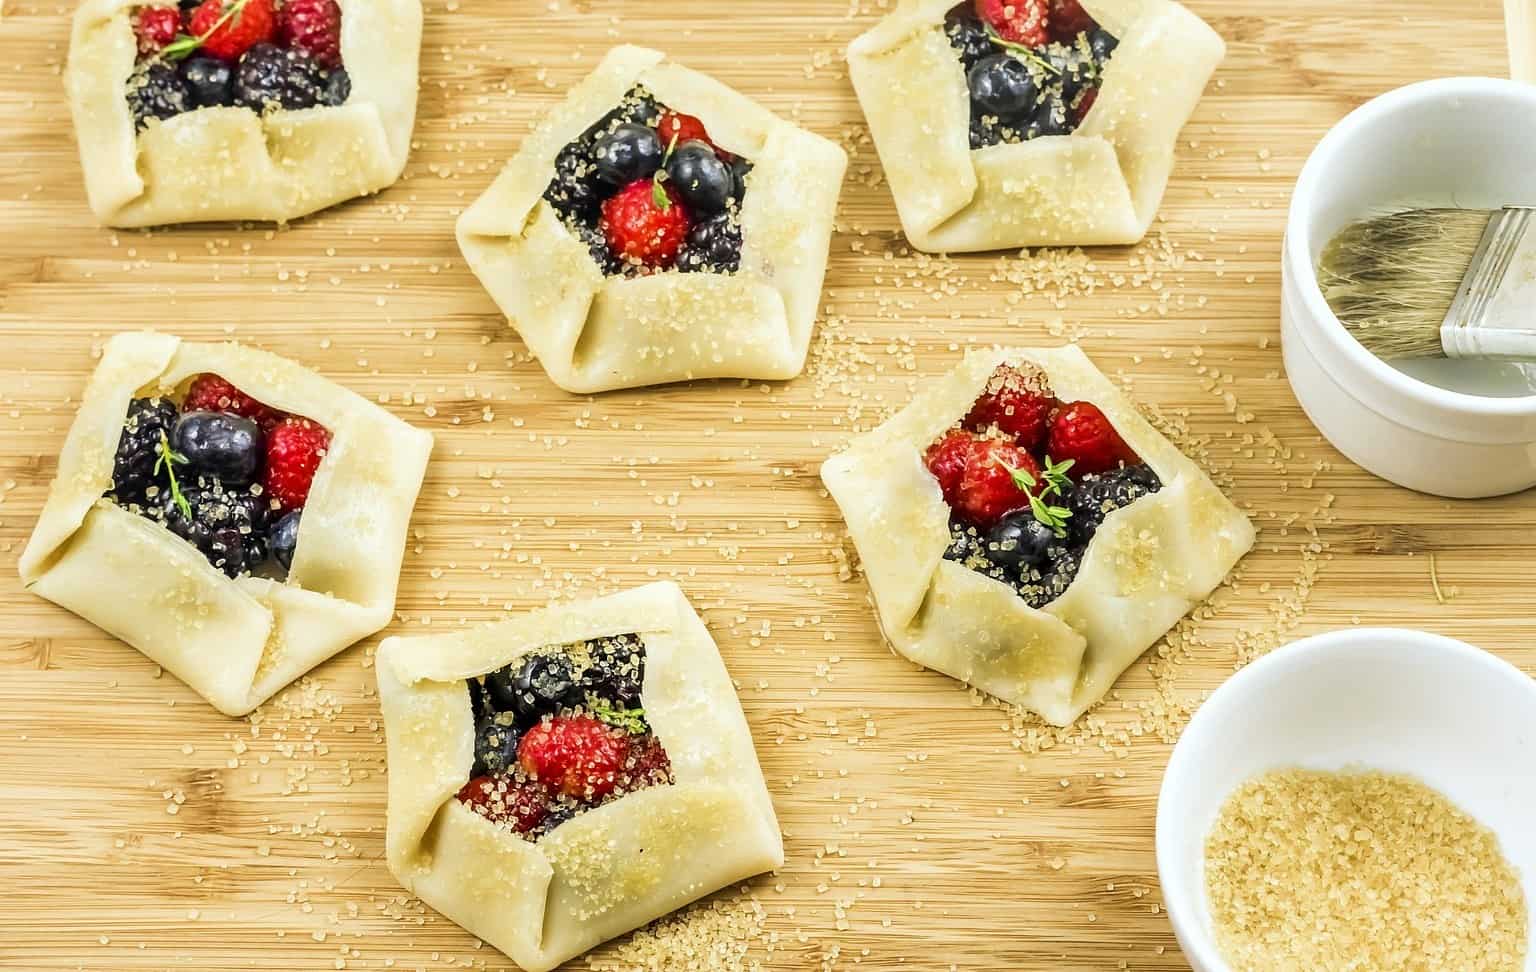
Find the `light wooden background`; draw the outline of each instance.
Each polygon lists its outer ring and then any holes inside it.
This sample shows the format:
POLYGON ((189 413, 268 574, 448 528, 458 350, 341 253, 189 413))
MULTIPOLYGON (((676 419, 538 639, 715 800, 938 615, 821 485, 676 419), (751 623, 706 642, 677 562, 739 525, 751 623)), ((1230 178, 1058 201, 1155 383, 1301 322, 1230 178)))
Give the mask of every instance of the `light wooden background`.
MULTIPOLYGON (((97 344, 118 330, 155 325, 195 339, 239 338, 306 362, 434 432, 439 443, 414 523, 395 632, 481 621, 558 597, 595 594, 665 576, 679 580, 707 617, 738 683, 786 833, 788 865, 717 900, 762 909, 748 958, 774 970, 1186 969, 1160 905, 1153 851, 1153 809, 1170 742, 1192 706, 1245 659, 1296 636, 1358 623, 1410 625, 1469 639, 1536 673, 1528 592, 1536 555, 1536 506, 1527 497, 1459 504, 1410 494, 1362 474, 1316 437, 1283 379, 1278 341, 1278 250, 1290 187, 1311 145, 1332 122, 1374 93, 1425 76, 1506 71, 1496 1, 1384 0, 1349 7, 1321 0, 1194 0, 1231 45, 1230 55, 1187 130, 1154 245, 1092 253, 1094 288, 1053 298, 1052 273, 1006 257, 923 258, 907 251, 842 65, 841 48, 882 12, 856 1, 429 0, 416 144, 405 180, 390 190, 279 231, 231 226, 117 234, 91 224, 58 78, 67 43, 67 4, 9 0, 0 29, 0 930, 0 968, 8 970, 507 969, 509 962, 400 892, 383 865, 384 755, 368 644, 348 651, 248 722, 224 719, 133 651, 20 588, 14 573, 97 344), (890 654, 878 638, 861 579, 845 577, 839 517, 816 480, 818 461, 976 343, 1057 343, 1073 337, 1126 382, 1258 519, 1261 543, 1214 609, 1134 667, 1084 729, 1053 736, 890 654), (451 224, 545 108, 620 40, 659 46, 849 147, 853 157, 826 286, 825 316, 806 375, 783 385, 708 384, 584 398, 556 390, 461 263, 451 224)), ((666 969, 732 967, 677 955, 666 969)))

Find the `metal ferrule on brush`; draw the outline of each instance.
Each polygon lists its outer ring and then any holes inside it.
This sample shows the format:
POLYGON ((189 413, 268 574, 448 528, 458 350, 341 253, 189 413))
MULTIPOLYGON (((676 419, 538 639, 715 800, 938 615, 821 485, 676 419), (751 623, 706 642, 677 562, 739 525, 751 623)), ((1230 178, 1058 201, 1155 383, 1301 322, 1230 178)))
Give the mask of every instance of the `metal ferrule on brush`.
POLYGON ((1536 222, 1536 208, 1510 207, 1492 213, 1466 274, 1440 329, 1442 344, 1447 357, 1529 358, 1536 338, 1536 235, 1529 231, 1536 222))

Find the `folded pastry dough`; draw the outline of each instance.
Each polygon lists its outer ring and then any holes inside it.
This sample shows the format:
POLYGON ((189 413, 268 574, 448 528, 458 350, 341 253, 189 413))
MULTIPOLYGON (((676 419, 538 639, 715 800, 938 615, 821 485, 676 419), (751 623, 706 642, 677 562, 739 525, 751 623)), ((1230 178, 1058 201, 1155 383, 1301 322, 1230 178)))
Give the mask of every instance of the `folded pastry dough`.
POLYGON ((1120 41, 1105 69, 1101 91, 1092 110, 1074 133, 970 150, 970 102, 963 66, 944 33, 944 17, 956 0, 902 0, 891 14, 849 44, 849 72, 894 196, 904 232, 914 248, 932 252, 963 252, 1048 245, 1129 244, 1142 239, 1155 216, 1173 166, 1176 138, 1225 52, 1224 42, 1208 25, 1174 0, 1082 0, 1083 9, 1120 41))
POLYGON ((162 5, 154 0, 84 0, 74 16, 65 82, 91 208, 103 225, 128 227, 215 220, 290 220, 390 185, 399 178, 407 158, 417 101, 417 71, 423 15, 420 0, 341 0, 341 55, 353 86, 344 105, 259 114, 242 107, 207 107, 177 115, 136 132, 125 93, 135 65, 136 43, 129 15, 137 7, 162 5))
POLYGON ((861 436, 823 465, 822 478, 844 515, 864 567, 884 634, 900 654, 1036 713, 1055 725, 1067 725, 1103 696, 1121 673, 1190 609, 1208 596, 1256 540, 1253 526, 1197 465, 1154 429, 1076 346, 977 352, 883 425, 861 436), (950 543, 949 508, 923 459, 926 448, 967 413, 997 366, 1003 362, 1032 362, 1044 369, 1061 400, 1086 400, 1100 407, 1123 438, 1160 477, 1163 488, 1109 514, 1090 543, 1074 583, 1041 611, 1029 607, 1010 586, 942 557, 950 543))
POLYGON ((702 378, 789 379, 802 371, 816 315, 837 199, 847 160, 840 146, 789 123, 713 79, 666 61, 662 52, 631 46, 615 47, 525 141, 494 182, 457 221, 457 237, 468 264, 555 383, 567 391, 585 393, 702 378), (743 202, 741 268, 736 274, 666 272, 640 277, 605 276, 581 241, 572 235, 542 195, 553 177, 556 154, 597 122, 636 84, 644 85, 665 106, 701 119, 715 144, 754 163, 743 202))
POLYGON ((731 883, 783 864, 783 849, 775 814, 731 680, 708 632, 675 583, 657 583, 595 600, 562 604, 480 628, 440 635, 386 638, 375 663, 386 730, 389 776, 386 858, 397 879, 423 901, 508 955, 527 972, 540 972, 731 883), (503 829, 453 799, 472 773, 474 733, 467 678, 490 672, 539 649, 632 633, 640 634, 647 657, 641 695, 645 716, 670 758, 676 783, 639 790, 568 820, 535 844, 503 829))
POLYGON ((198 344, 156 332, 118 334, 108 342, 60 454, 57 474, 18 568, 28 589, 70 610, 133 646, 186 683, 227 716, 245 715, 291 681, 349 645, 387 625, 392 614, 408 523, 432 445, 431 435, 406 424, 363 398, 284 358, 234 344, 198 344), (205 371, 218 374, 268 406, 317 421, 332 433, 329 448, 314 477, 301 522, 298 545, 286 582, 246 574, 231 580, 192 545, 165 528, 102 498, 112 481, 114 457, 130 399, 170 389, 205 371))

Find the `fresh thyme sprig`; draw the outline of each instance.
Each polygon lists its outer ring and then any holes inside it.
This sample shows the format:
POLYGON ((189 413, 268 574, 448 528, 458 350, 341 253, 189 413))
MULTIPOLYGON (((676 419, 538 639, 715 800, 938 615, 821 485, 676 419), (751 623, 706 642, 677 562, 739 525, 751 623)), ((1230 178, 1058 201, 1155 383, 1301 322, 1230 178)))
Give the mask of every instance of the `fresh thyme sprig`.
POLYGON ((249 0, 236 0, 221 15, 207 31, 197 36, 180 34, 168 45, 160 50, 160 57, 173 62, 182 60, 189 56, 199 48, 216 32, 232 20, 240 15, 249 0))
POLYGON ((1061 71, 1037 54, 1034 49, 1002 37, 990 23, 984 23, 985 30, 990 41, 1036 66, 1047 73, 1054 75, 1060 75, 1061 71))
POLYGON ((623 729, 633 735, 639 735, 648 731, 649 727, 644 717, 644 708, 618 709, 600 700, 589 698, 588 707, 595 718, 607 724, 623 729))
POLYGON ((1067 535, 1067 522, 1073 512, 1068 508, 1046 502, 1050 497, 1063 495, 1063 490, 1071 483, 1066 474, 1073 464, 1074 460, 1055 463, 1046 455, 1044 468, 1039 479, 1025 470, 1014 467, 1005 462, 1001 462, 1004 469, 1008 471, 1015 485, 1029 497, 1031 511, 1036 520, 1051 529, 1059 538, 1067 535))
POLYGON ((192 516, 190 504, 181 490, 174 469, 175 465, 189 463, 188 459, 171 448, 166 435, 162 430, 156 449, 157 458, 153 470, 153 475, 159 475, 163 467, 167 475, 173 501, 182 515, 190 520, 192 516))
POLYGON ((674 132, 662 158, 661 165, 653 178, 652 195, 652 200, 655 205, 664 212, 669 211, 672 205, 671 200, 663 185, 666 178, 666 166, 672 155, 678 141, 679 133, 674 132))

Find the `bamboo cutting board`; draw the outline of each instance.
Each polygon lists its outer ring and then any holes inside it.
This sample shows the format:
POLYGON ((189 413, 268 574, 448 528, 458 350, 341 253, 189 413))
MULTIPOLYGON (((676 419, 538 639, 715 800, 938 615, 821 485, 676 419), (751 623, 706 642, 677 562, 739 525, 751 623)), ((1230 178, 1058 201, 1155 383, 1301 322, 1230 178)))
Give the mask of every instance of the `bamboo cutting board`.
POLYGON ((1536 673, 1527 581, 1536 563, 1536 505, 1527 497, 1457 503, 1410 494, 1361 473, 1317 437, 1283 380, 1278 339, 1278 253, 1289 189, 1312 143, 1347 110, 1388 87, 1429 76, 1506 70, 1497 0, 1472 0, 1452 23, 1436 0, 1387 0, 1346 9, 1322 0, 1193 0, 1232 48, 1185 135, 1161 222, 1144 246, 1082 255, 923 257, 905 249, 840 53, 884 8, 832 2, 428 0, 420 117, 408 176, 393 189, 280 230, 227 226, 116 234, 91 224, 58 78, 67 40, 68 4, 10 0, 0 33, 0 328, 0 970, 507 969, 509 962, 401 892, 382 863, 385 768, 369 641, 341 655, 248 720, 226 720, 135 652, 20 588, 14 572, 98 344, 121 329, 153 325, 196 339, 238 338, 305 362, 435 433, 438 445, 415 519, 393 632, 475 623, 543 603, 673 577, 704 613, 737 680, 786 836, 789 863, 675 922, 593 954, 598 968, 773 970, 1187 969, 1161 908, 1153 851, 1154 800, 1171 743, 1193 706, 1243 662, 1296 636, 1359 623, 1415 626, 1471 640, 1536 673), (815 476, 820 460, 979 343, 1053 344, 1076 339, 1253 513, 1262 537, 1230 587, 1123 677, 1114 696, 1072 732, 1049 732, 891 654, 882 644, 835 510, 815 476), (466 270, 452 240, 452 222, 561 92, 621 40, 659 47, 847 146, 852 158, 808 372, 789 384, 712 383, 579 398, 554 389, 466 270))

